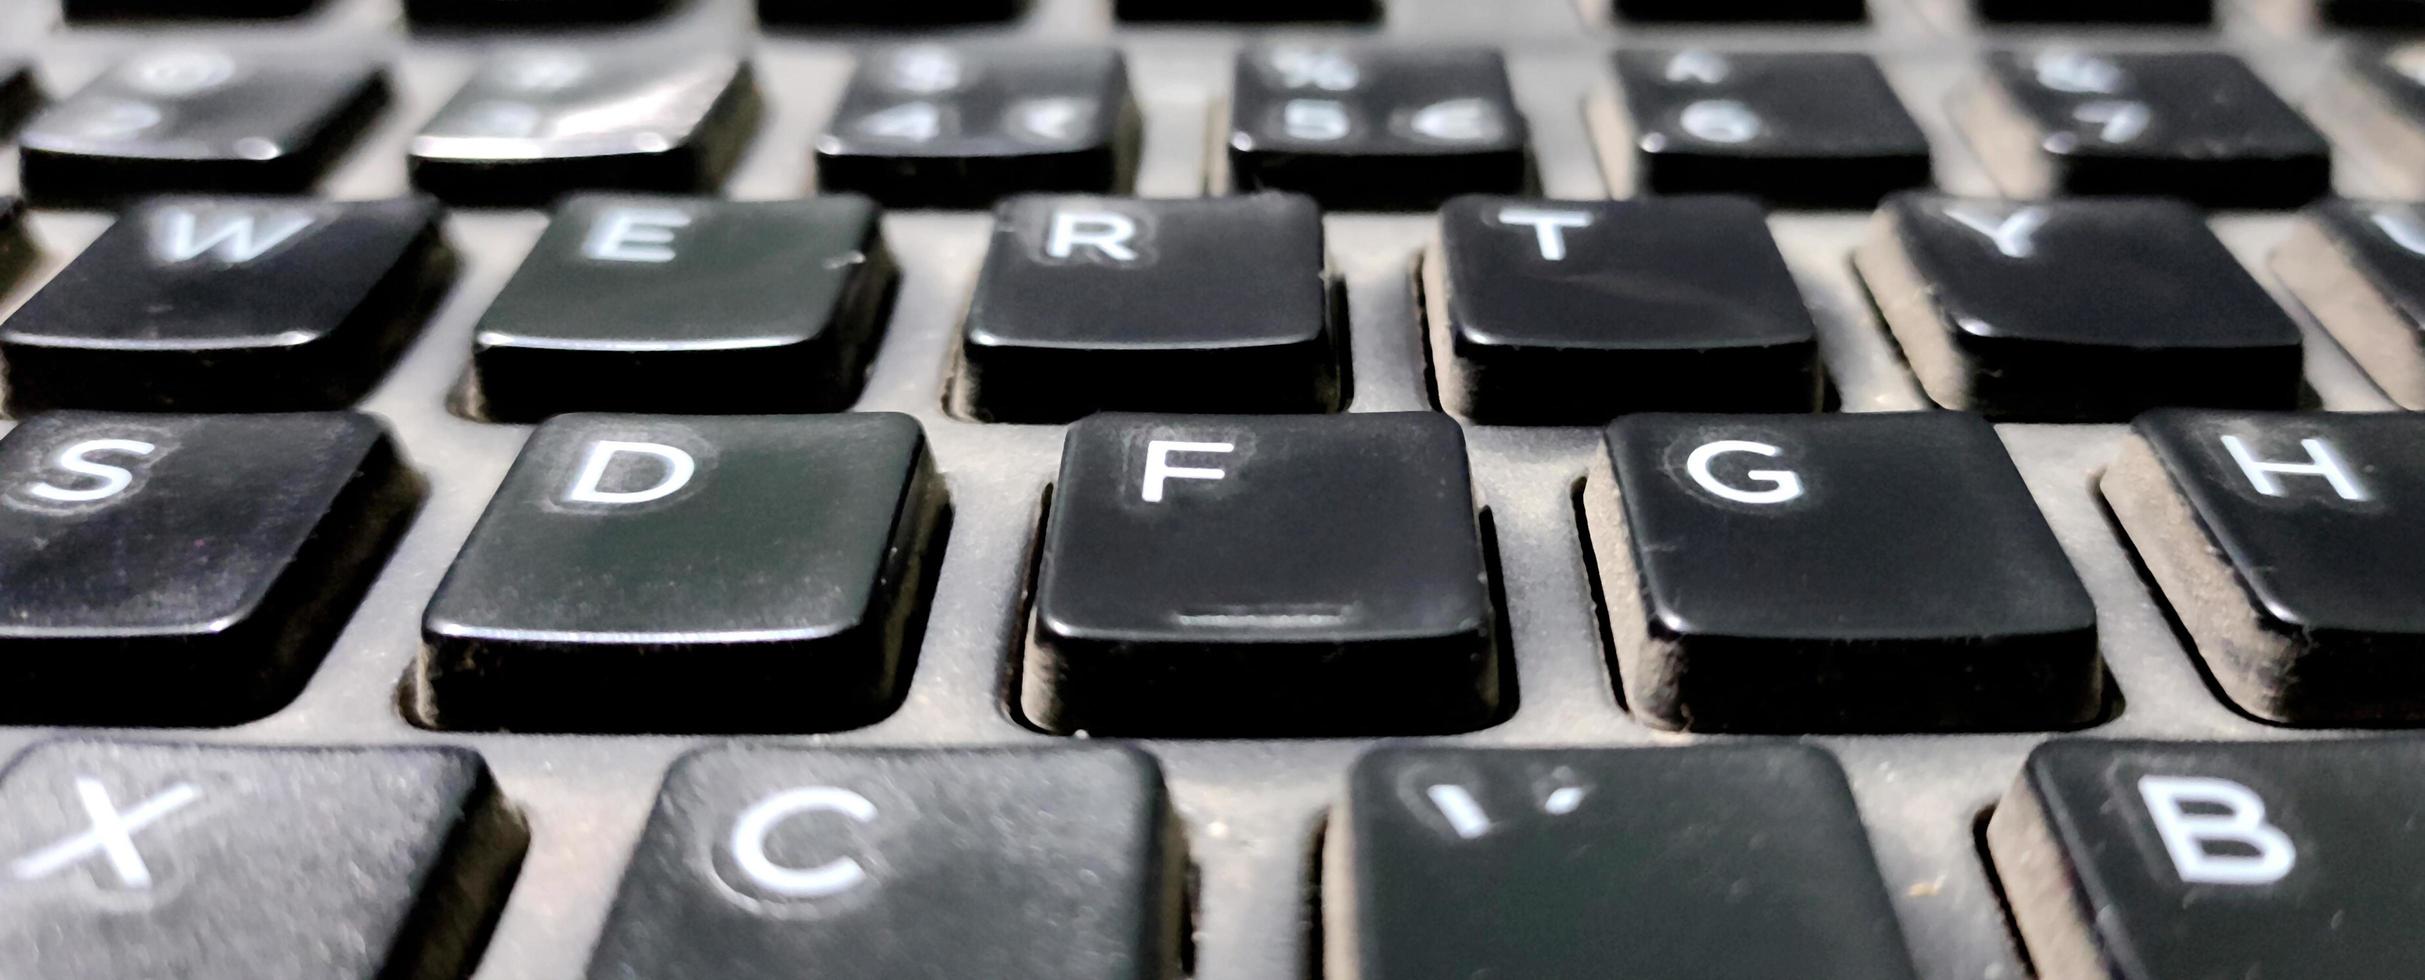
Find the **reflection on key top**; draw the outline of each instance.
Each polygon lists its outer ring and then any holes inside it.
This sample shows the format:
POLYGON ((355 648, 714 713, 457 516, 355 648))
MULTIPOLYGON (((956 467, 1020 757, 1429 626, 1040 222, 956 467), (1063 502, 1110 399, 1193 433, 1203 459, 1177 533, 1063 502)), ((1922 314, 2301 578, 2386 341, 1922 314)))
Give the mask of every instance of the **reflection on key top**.
POLYGON ((1611 425, 1583 498, 1619 679, 1631 708, 1659 727, 1697 731, 1777 732, 1998 730, 2079 727, 2101 711, 2104 687, 2094 607, 1991 427, 1973 415, 1931 412, 1812 416, 1635 415, 1611 425))
POLYGON ((2425 446, 2425 420, 2411 414, 2311 414, 2162 411, 2141 418, 2118 460, 2102 479, 2103 492, 2216 682, 2242 710, 2267 720, 2305 725, 2409 723, 2425 716, 2425 619, 2413 597, 2425 577, 2425 524, 2412 516, 2412 501, 2425 499, 2425 472, 2418 463, 2425 446))
POLYGON ((2404 977, 2425 974, 2425 948, 2409 940, 2425 905, 2406 870, 2424 859, 2413 801, 2425 792, 2425 740, 2385 739, 2267 744, 2065 740, 2038 747, 1988 824, 1986 839, 2019 930, 2040 976, 2145 980, 2193 977, 2404 977))
POLYGON ((424 197, 338 203, 308 198, 154 198, 126 214, 0 326, 0 355, 9 371, 8 406, 17 413, 59 407, 135 410, 262 411, 338 408, 354 403, 375 384, 451 278, 452 254, 440 237, 438 204, 424 197))
POLYGON ((308 188, 369 122, 388 96, 382 67, 359 58, 339 59, 316 53, 240 53, 208 47, 159 48, 123 62, 70 97, 38 115, 21 134, 21 179, 30 197, 74 202, 113 201, 155 190, 301 191, 308 188))
POLYGON ((1794 977, 1803 980, 1910 980, 1915 974, 1844 774, 1827 752, 1806 745, 1744 745, 1599 751, 1382 748, 1358 760, 1322 841, 1326 976, 1338 980, 1420 978, 1576 978, 1620 975, 1633 980, 1794 977))
POLYGON ((229 724, 262 716, 291 699, 309 677, 420 496, 419 486, 377 421, 351 413, 203 416, 61 412, 34 416, 0 438, 0 675, 0 722, 135 725, 229 724))
POLYGON ((1442 414, 1406 413, 1308 417, 1096 415, 1070 428, 1053 497, 1035 594, 1023 705, 1030 720, 1051 731, 1200 736, 1422 733, 1473 729, 1489 722, 1504 703, 1490 596, 1461 428, 1442 414))
POLYGON ((411 169, 415 184, 451 201, 481 204, 546 204, 569 190, 613 188, 678 192, 711 190, 719 184, 748 141, 758 113, 758 96, 748 64, 729 52, 638 46, 620 49, 530 48, 492 58, 411 141, 411 169))
POLYGON ((0 770, 0 889, 10 912, 0 918, 0 963, 42 980, 115 980, 156 976, 317 980, 462 977, 476 961, 529 837, 474 751, 456 747, 276 748, 76 740, 37 745, 0 770))
POLYGON ((1122 193, 1133 179, 1141 127, 1122 56, 1117 51, 945 47, 927 44, 876 52, 862 60, 828 126, 816 143, 817 178, 823 188, 859 192, 898 207, 985 207, 1006 195, 1026 191, 1122 193))
POLYGON ((1180 980, 1189 881, 1186 847, 1157 763, 1142 750, 1107 744, 1066 744, 1044 748, 872 750, 735 747, 696 751, 675 762, 622 882, 586 973, 589 980, 653 980, 798 976, 805 965, 817 975, 882 980, 958 977, 1015 980, 1180 980))
POLYGON ((1530 181, 1527 124, 1515 107, 1503 59, 1497 51, 1469 48, 1395 49, 1283 43, 1249 48, 1239 54, 1234 74, 1227 160, 1237 188, 1302 192, 1335 209, 1429 209, 1460 193, 1523 193, 1530 181))
POLYGON ((1866 206, 1888 192, 1929 183, 1931 166, 1928 142, 1872 59, 1865 55, 1826 53, 1737 53, 1700 49, 1620 52, 1615 62, 1631 130, 1616 152, 1628 156, 1634 183, 1657 193, 1726 192, 1754 194, 1779 203, 1866 206))
POLYGON ((2207 227, 2203 213, 2178 202, 2159 199, 2008 201, 1911 194, 1888 200, 1854 259, 1856 268, 1923 387, 1939 405, 2013 419, 2040 421, 2122 421, 2149 408, 2171 405, 2289 409, 2301 395, 2302 337, 2296 324, 2207 227))
POLYGON ((1991 55, 1987 79, 1975 85, 1960 111, 1965 125, 2003 189, 2014 197, 2121 194, 2176 196, 2215 206, 2292 207, 2329 192, 2332 170, 2330 146, 2312 125, 2234 55, 2208 52, 2116 53, 2052 47, 2030 52, 1991 55))

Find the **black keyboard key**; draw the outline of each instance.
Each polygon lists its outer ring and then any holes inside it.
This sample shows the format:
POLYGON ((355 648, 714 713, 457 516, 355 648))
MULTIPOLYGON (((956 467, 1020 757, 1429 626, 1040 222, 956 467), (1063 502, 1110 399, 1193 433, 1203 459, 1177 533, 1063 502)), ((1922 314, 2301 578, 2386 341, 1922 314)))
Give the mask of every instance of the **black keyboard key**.
POLYGON ((1346 806, 1332 813, 1323 883, 1330 976, 1398 980, 1623 976, 1629 980, 1792 977, 1807 980, 1906 980, 1916 977, 1843 772, 1824 749, 1770 744, 1621 750, 1382 749, 1360 758, 1349 777, 1346 806))
POLYGON ((1442 414, 1406 413, 1326 417, 1094 416, 1070 428, 1044 540, 1028 654, 1026 716, 1051 731, 1167 735, 1277 735, 1425 733, 1474 729, 1493 721, 1503 700, 1490 593, 1461 427, 1442 414))
POLYGON ((2074 727, 2095 720, 2103 708, 2103 667, 2097 650, 2095 609, 1991 426, 1972 415, 1926 412, 1803 416, 1638 415, 1619 421, 1606 431, 1606 454, 1585 488, 1585 507, 1621 683, 1631 708, 1661 727, 1686 730, 1783 732, 1991 730, 2074 727))
POLYGON ((14 133, 22 122, 42 104, 43 94, 34 76, 31 64, 25 60, 0 58, 0 133, 14 133))
POLYGON ((1345 405, 1343 326, 1334 322, 1319 209, 1295 195, 1264 194, 1239 197, 1168 200, 1026 197, 1006 201, 996 212, 994 235, 968 313, 955 401, 964 415, 992 421, 1064 422, 1101 409, 1321 413, 1345 405))
POLYGON ((480 322, 474 337, 474 367, 487 417, 530 422, 570 410, 729 414, 836 411, 852 404, 885 324, 883 318, 897 278, 872 203, 855 195, 772 202, 731 202, 712 199, 583 195, 569 199, 480 322))
POLYGON ((2010 419, 2123 422, 2144 409, 2170 405, 2289 409, 2300 398, 2303 361, 2300 329, 2208 228, 2200 211, 2177 202, 2153 199, 2023 202, 1910 195, 1888 200, 1855 260, 1862 279, 1926 391, 1941 405, 2010 419))
POLYGON ((2414 803, 2425 791, 2425 741, 2404 738, 2268 744, 2066 740, 2040 746, 1988 825, 1986 839, 2038 976, 2153 980, 2256 977, 2385 978, 2425 975, 2425 946, 2414 942, 2415 923, 2425 908, 2411 870, 2425 859, 2414 803))
POLYGON ((0 441, 0 722, 199 726, 236 723, 266 715, 300 691, 418 501, 419 484, 375 419, 349 413, 235 416, 175 416, 61 412, 34 416, 0 441))
POLYGON ((1836 22, 1863 20, 1866 15, 1866 0, 1614 0, 1615 13, 1623 19, 1642 22, 1836 22))
POLYGON ((527 833, 471 750, 439 747, 351 748, 236 747, 97 741, 48 742, 21 754, 0 776, 0 884, 10 912, 0 918, 0 958, 14 975, 52 980, 124 980, 140 976, 194 980, 378 980, 464 976, 477 958, 524 850, 527 833))
POLYGON ((1973 0, 1974 10, 1980 19, 1993 22, 2047 24, 2202 24, 2212 21, 2216 0, 1973 0))
POLYGON ((757 0, 758 20, 770 26, 799 25, 914 26, 1000 21, 1017 17, 1026 8, 1026 0, 905 0, 883 3, 837 2, 833 0, 757 0))
POLYGON ((1702 48, 1670 52, 1630 51, 1618 54, 1615 64, 1630 120, 1624 148, 1634 183, 1656 193, 1749 192, 1783 204, 1867 207, 1888 192, 1931 182, 1931 158, 1927 141, 1872 59, 1865 55, 1838 53, 1722 53, 1702 48))
POLYGON ((60 0, 60 12, 65 20, 76 23, 117 20, 238 20, 295 17, 312 10, 319 0, 216 0, 208 4, 198 4, 188 0, 60 0))
POLYGON ((676 6, 677 0, 402 0, 405 16, 414 23, 444 25, 530 25, 575 24, 637 20, 662 14, 676 6))
POLYGON ((74 201, 115 201, 163 190, 280 192, 307 190, 387 100, 383 69, 360 58, 342 60, 311 54, 239 54, 211 48, 159 49, 126 61, 36 117, 19 136, 22 184, 30 197, 74 201))
POLYGON ((570 189, 618 189, 687 192, 715 190, 748 142, 760 109, 748 62, 721 50, 669 50, 655 45, 618 50, 530 49, 498 56, 484 65, 411 140, 410 170, 415 185, 457 203, 492 205, 544 205, 570 189))
POLYGON ((2319 14, 2327 22, 2343 26, 2377 28, 2425 28, 2425 0, 2318 0, 2319 14))
POLYGON ((1184 844, 1156 763, 1142 752, 1109 744, 1044 748, 877 750, 735 747, 695 752, 678 761, 667 778, 588 967, 589 980, 776 980, 804 974, 879 980, 985 977, 995 980, 1176 980, 1180 977, 1187 873, 1184 844))
POLYGON ((2214 680, 2243 711, 2271 721, 2309 725, 2406 723, 2425 720, 2425 614, 2414 598, 2425 577, 2425 523, 2407 513, 2410 500, 2425 500, 2425 419, 2405 414, 2313 414, 2159 411, 2140 418, 2123 453, 2103 478, 2103 491, 2214 680))
POLYGON ((1306 192, 1334 209, 1432 209, 1458 193, 1523 193, 1531 181, 1526 122, 1516 110, 1503 59, 1497 51, 1462 48, 1406 49, 1330 47, 1291 43, 1250 48, 1237 56, 1227 160, 1235 186, 1242 189, 1306 192))
POLYGON ((1021 191, 1124 193, 1134 175, 1141 128, 1121 55, 1114 50, 967 49, 920 44, 879 53, 862 61, 815 152, 819 183, 826 189, 861 192, 895 207, 979 208, 1021 191))
POLYGON ((1139 21, 1233 22, 1257 23, 1290 21, 1299 22, 1364 22, 1379 19, 1384 0, 1115 0, 1116 17, 1124 20, 1139 21))
POLYGON ((2313 205, 2273 259, 2275 271, 2321 325, 2349 352, 2392 400, 2411 410, 2425 409, 2425 208, 2412 204, 2334 200, 2313 205))
POLYGON ((356 401, 378 381, 450 279, 453 259, 440 234, 438 205, 424 197, 344 203, 302 198, 158 198, 132 209, 0 326, 0 358, 8 365, 10 410, 20 413, 56 407, 199 411, 269 411, 344 407, 356 401))
POLYGON ((908 684, 944 495, 915 420, 895 413, 829 416, 684 418, 594 415, 561 415, 539 426, 430 602, 416 696, 423 719, 444 727, 601 731, 827 731, 864 725, 891 711, 908 684))
POLYGON ((1425 261, 1423 281, 1442 400, 1451 411, 1490 423, 1596 425, 1626 412, 1650 410, 1812 411, 1820 404, 1816 328, 1756 202, 1738 197, 1685 197, 1585 203, 1466 196, 1442 210, 1440 243, 1425 261))
POLYGON ((2144 194, 2183 197, 2213 206, 2292 207, 2330 192, 2332 154, 2324 136, 2236 57, 2212 52, 2100 53, 2051 48, 2032 54, 2001 53, 1988 58, 1989 79, 1976 87, 1965 111, 1965 123, 2000 185, 2013 196, 2144 194))

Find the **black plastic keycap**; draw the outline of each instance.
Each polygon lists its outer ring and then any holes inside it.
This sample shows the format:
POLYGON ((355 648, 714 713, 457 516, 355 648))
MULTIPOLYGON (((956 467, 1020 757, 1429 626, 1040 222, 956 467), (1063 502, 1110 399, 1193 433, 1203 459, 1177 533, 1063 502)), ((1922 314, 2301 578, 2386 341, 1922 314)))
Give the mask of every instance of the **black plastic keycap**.
POLYGON ((1424 283, 1442 399, 1450 410, 1490 423, 1596 425, 1626 412, 1649 410, 1810 411, 1820 404, 1816 328, 1755 201, 1728 197, 1654 198, 1613 202, 1563 202, 1466 196, 1442 209, 1440 245, 1426 260, 1424 283))
POLYGON ((442 239, 436 202, 423 198, 338 202, 301 198, 158 198, 131 210, 0 325, 0 359, 7 363, 9 408, 17 414, 59 407, 170 411, 266 411, 337 408, 354 403, 376 384, 451 278, 454 257, 442 239))
POLYGON ((1970 414, 1930 412, 1803 416, 1636 415, 1608 427, 1605 455, 1584 490, 1584 504, 1619 675, 1631 709, 1661 727, 1685 730, 1783 732, 1990 730, 2074 727, 2099 717, 2104 692, 2094 607, 1991 426, 1970 414))
POLYGON ((1623 19, 1641 22, 1832 22, 1862 20, 1866 15, 1866 0, 1614 0, 1615 13, 1623 19))
POLYGON ((2211 52, 2103 53, 2050 49, 1989 56, 1989 79, 1978 92, 1968 122, 1974 138, 2013 196, 2144 194, 2177 196, 2216 206, 2292 207, 2330 192, 2331 150, 2323 135, 2235 56, 2211 52))
POLYGON ((111 202, 165 190, 286 192, 307 190, 387 100, 383 69, 361 58, 340 59, 316 54, 238 54, 210 47, 155 50, 122 63, 68 98, 43 111, 19 134, 21 178, 26 194, 40 201, 111 202))
POLYGON ((1295 195, 1265 194, 1236 197, 1166 200, 1048 197, 1018 197, 997 208, 993 238, 968 310, 955 403, 964 414, 990 421, 1058 422, 1100 410, 1322 412, 1345 404, 1344 326, 1334 322, 1320 211, 1309 200, 1295 195))
POLYGON ((791 980, 803 972, 865 980, 983 977, 999 980, 1179 980, 1187 877, 1185 848, 1156 763, 1137 749, 1101 744, 1017 749, 870 750, 733 747, 695 752, 678 761, 668 776, 589 965, 589 980, 791 980))
POLYGON ((1494 50, 1466 48, 1408 49, 1337 47, 1290 43, 1253 47, 1241 52, 1236 63, 1227 152, 1233 182, 1240 190, 1281 190, 1310 194, 1332 209, 1371 210, 1431 209, 1459 193, 1523 194, 1531 180, 1526 120, 1516 111, 1503 57, 1494 50))
POLYGON ((14 133, 18 127, 43 101, 43 93, 34 76, 32 64, 23 58, 0 58, 0 132, 14 133))
POLYGON ((732 202, 713 199, 584 195, 570 199, 480 322, 474 337, 474 367, 487 417, 530 422, 570 410, 725 414, 836 411, 853 402, 877 342, 897 277, 871 201, 850 195, 777 202, 732 202))
POLYGON ((416 24, 449 25, 533 25, 576 24, 636 20, 658 15, 674 7, 678 0, 401 0, 406 18, 416 24))
POLYGON ((13 976, 51 980, 117 980, 174 976, 186 980, 377 980, 462 977, 477 958, 525 847, 527 833, 471 750, 440 747, 348 748, 246 747, 95 741, 56 741, 29 749, 0 773, 0 886, 9 914, 0 915, 0 960, 13 976))
POLYGON ((757 0, 758 20, 772 27, 798 25, 917 26, 998 21, 1014 18, 1026 8, 1026 0, 900 0, 883 3, 834 2, 830 0, 757 0))
POLYGON ((2000 417, 2044 421, 2123 421, 2159 405, 2289 409, 2302 393, 2302 336, 2295 322, 2212 233, 2199 210, 2177 202, 2157 199, 2027 202, 1907 195, 1887 201, 1855 265, 1924 388, 1941 405, 2000 417))
POLYGON ((537 429, 429 604, 417 694, 422 718, 443 727, 602 731, 827 731, 867 724, 895 707, 908 683, 944 498, 917 422, 905 415, 869 413, 828 416, 667 417, 560 415, 537 429))
POLYGON ((2425 901, 2412 870, 2425 860, 2425 826, 2416 801, 2425 796, 2425 740, 2389 739, 2248 743, 2063 740, 2040 746, 1989 823, 1985 837, 2038 976, 2136 980, 2279 977, 2386 978, 2425 975, 2425 947, 2412 941, 2425 901))
POLYGON ((1929 184, 1932 158, 1927 140, 1870 56, 1850 53, 1742 53, 1689 48, 1676 51, 1625 51, 1615 59, 1631 130, 1629 153, 1637 184, 1655 193, 1748 192, 1782 204, 1867 207, 1891 191, 1929 184))
POLYGON ((2405 409, 2425 410, 2425 207, 2407 203, 2331 200, 2309 207, 2290 239, 2273 255, 2273 268, 2314 317, 2367 372, 2380 389, 2405 409))
POLYGON ((2045 24, 2203 24, 2213 20, 2216 0, 1973 0, 1973 9, 1980 19, 1991 22, 2045 24))
POLYGON ((2318 0, 2319 13, 2325 21, 2343 26, 2381 28, 2425 28, 2425 0, 2318 0))
POLYGON ((141 726, 227 724, 261 717, 287 701, 303 686, 419 499, 419 486, 376 420, 349 413, 236 416, 176 416, 58 412, 32 417, 0 439, 0 681, 0 722, 141 726))
POLYGON ((1051 731, 1195 736, 1425 733, 1474 729, 1493 720, 1503 700, 1491 596, 1461 428, 1443 414, 1403 413, 1308 417, 1097 415, 1070 427, 1044 538, 1027 663, 1027 717, 1051 731))
POLYGON ((861 192, 895 207, 981 208, 1018 192, 1124 193, 1135 171, 1141 128, 1121 54, 1111 49, 956 48, 930 44, 897 48, 864 58, 816 147, 817 180, 824 189, 861 192))
POLYGON ((60 0, 60 12, 65 20, 75 23, 121 20, 242 20, 293 17, 309 12, 319 0, 220 0, 207 4, 198 4, 185 0, 60 0))
POLYGON ((597 188, 699 193, 717 188, 750 139, 760 104, 748 62, 724 50, 638 45, 598 50, 534 48, 502 54, 488 61, 412 139, 409 164, 414 185, 454 202, 478 205, 545 205, 568 191, 597 188))
POLYGON ((1383 0, 1114 0, 1117 18, 1134 21, 1234 22, 1359 22, 1375 20, 1380 16, 1383 0))
POLYGON ((2158 411, 2137 420, 2133 439, 2103 479, 2104 492, 2217 684, 2242 710, 2268 720, 2298 724, 2379 724, 2425 721, 2425 612, 2414 599, 2425 582, 2425 518, 2410 503, 2425 499, 2425 420, 2410 414, 2312 414, 2158 411))
POLYGON ((1383 749, 1360 758, 1349 777, 1346 806, 1334 812, 1324 842, 1327 976, 1339 980, 1467 980, 1484 977, 1571 978, 1620 976, 1633 980, 1794 977, 1809 980, 1910 980, 1915 974, 1844 775, 1831 756, 1814 746, 1751 744, 1716 747, 1598 750, 1383 749))

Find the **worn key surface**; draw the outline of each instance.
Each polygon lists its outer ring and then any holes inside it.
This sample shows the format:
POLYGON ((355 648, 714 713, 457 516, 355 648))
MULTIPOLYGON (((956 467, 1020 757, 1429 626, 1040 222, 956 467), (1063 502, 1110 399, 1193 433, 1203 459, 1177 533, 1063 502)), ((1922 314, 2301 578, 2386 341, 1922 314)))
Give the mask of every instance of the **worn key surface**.
POLYGON ((1596 425, 1626 412, 1648 410, 1814 411, 1821 400, 1816 327, 1755 200, 1729 197, 1681 197, 1595 203, 1466 196, 1441 211, 1439 243, 1426 255, 1422 279, 1442 403, 1450 410, 1487 423, 1596 425))
POLYGON ((1344 325, 1336 322, 1319 209, 1297 194, 1254 195, 1178 200, 1066 197, 1016 197, 997 208, 992 240, 967 311, 953 405, 959 414, 987 421, 1060 423, 1100 410, 1323 412, 1342 408, 1347 400, 1344 325))
POLYGON ((2215 206, 2292 207, 2330 192, 2332 147, 2314 127, 2235 55, 2211 52, 2096 52, 2051 46, 2034 52, 1993 54, 1987 59, 1987 75, 1961 109, 1965 124, 2006 192, 2019 198, 2064 195, 2172 195, 2215 206))
POLYGON ((318 52, 238 52, 208 47, 180 47, 151 50, 123 62, 71 96, 43 111, 19 134, 21 182, 28 195, 44 202, 113 203, 150 192, 167 190, 286 192, 307 190, 388 100, 383 67, 363 57, 341 58, 318 52))
POLYGON ((2425 499, 2425 419, 2405 413, 2365 414, 2203 412, 2172 410, 2144 415, 2102 483, 2104 494, 2216 682, 2242 710, 2267 720, 2308 725, 2425 722, 2425 610, 2413 598, 2425 577, 2425 518, 2411 502, 2425 499))
POLYGON ((1064 743, 1050 748, 962 750, 827 750, 743 746, 705 750, 683 757, 668 776, 589 965, 589 980, 787 980, 810 975, 882 980, 982 977, 1004 980, 1176 980, 1180 977, 1187 862, 1179 827, 1152 757, 1126 747, 1064 743))
POLYGON ((2425 409, 2425 207, 2406 203, 2333 200, 2312 205, 2271 260, 2274 269, 2312 315, 2360 364, 2379 388, 2402 408, 2425 409))
POLYGON ((1991 426, 1974 415, 1933 412, 1802 416, 1635 415, 1608 427, 1605 453, 1581 492, 1625 703, 1656 726, 1683 730, 1768 732, 1992 730, 2077 727, 2097 719, 2104 706, 2104 669, 2097 650, 2095 609, 1991 426))
POLYGON ((1614 62, 1631 133, 1620 152, 1630 154, 1634 182, 1659 194, 1723 192, 1754 194, 1780 204, 1867 207, 1889 192, 1930 183, 1932 163, 1928 141, 1870 56, 1852 53, 1755 53, 1692 49, 1620 52, 1614 62))
POLYGON ((939 543, 943 492, 915 419, 889 412, 822 416, 559 416, 538 427, 432 598, 424 619, 425 650, 415 676, 415 709, 423 721, 443 727, 626 732, 705 731, 832 731, 866 724, 893 710, 907 685, 939 543))
POLYGON ((717 48, 643 43, 608 47, 529 47, 493 56, 411 140, 409 164, 413 184, 458 204, 544 206, 568 191, 597 188, 699 193, 716 189, 753 134, 760 103, 749 64, 738 55, 717 48))
POLYGON ((1479 728, 1505 704, 1491 594, 1461 427, 1443 414, 1376 413, 1323 417, 1097 415, 1070 427, 1042 546, 1025 674, 1026 717, 1050 731, 1203 736, 1414 734, 1479 728))
POLYGON ((1226 161, 1237 189, 1295 191, 1313 196, 1329 208, 1359 210, 1429 209, 1460 193, 1522 194, 1531 182, 1527 123, 1515 108, 1503 55, 1491 49, 1456 47, 1418 49, 1290 43, 1250 46, 1235 61, 1226 161))
POLYGON ((898 275, 878 225, 879 210, 865 198, 841 194, 795 201, 737 202, 685 197, 582 195, 569 199, 478 324, 473 341, 473 367, 487 417, 531 422, 566 411, 634 411, 724 413, 841 411, 854 401, 881 334, 898 275))
POLYGON ((81 740, 47 743, 23 753, 0 774, 0 972, 39 980, 456 980, 477 958, 522 854, 527 833, 472 750, 456 748, 276 748, 81 740))
POLYGON ((30 417, 0 441, 0 721, 134 726, 228 724, 263 716, 288 701, 311 675, 419 499, 419 485, 376 420, 351 413, 233 416, 185 416, 59 412, 30 417))
POLYGON ((1322 843, 1327 976, 1335 980, 1468 980, 1479 977, 1658 980, 1793 977, 1811 980, 1906 980, 1915 976, 1843 772, 1823 749, 1779 743, 1633 750, 1388 748, 1359 759, 1322 843))
POLYGON ((1940 405, 2013 420, 2121 422, 2148 408, 2171 406, 2292 408, 2303 395, 2303 338, 2295 321, 2215 236, 2197 209, 2165 199, 2009 201, 1912 194, 1888 200, 1854 258, 1855 267, 1923 388, 1940 405))
POLYGON ((2386 978, 2425 975, 2425 946, 2413 941, 2425 898, 2414 873, 2425 850, 2425 740, 2385 739, 2258 744, 2064 740, 2039 747, 1987 826, 1986 841, 2032 961, 2045 980, 2178 980, 2251 977, 2386 978))
POLYGON ((1125 193, 1133 179, 1142 127, 1122 56, 1115 50, 918 45, 874 52, 863 58, 828 126, 814 143, 818 183, 827 190, 861 192, 896 207, 981 208, 1020 192, 1125 193))
POLYGON ((424 197, 342 202, 283 197, 155 198, 128 212, 0 325, 0 359, 7 363, 9 409, 22 413, 62 407, 165 411, 271 411, 342 408, 361 398, 382 377, 451 278, 454 257, 441 236, 439 205, 424 197))

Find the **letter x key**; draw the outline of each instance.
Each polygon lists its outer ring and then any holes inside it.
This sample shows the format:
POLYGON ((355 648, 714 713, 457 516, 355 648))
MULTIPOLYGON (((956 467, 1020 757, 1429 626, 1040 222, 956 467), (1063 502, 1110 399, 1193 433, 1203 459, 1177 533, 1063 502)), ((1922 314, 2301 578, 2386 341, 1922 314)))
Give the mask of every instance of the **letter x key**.
POLYGON ((146 827, 199 800, 203 793, 191 783, 180 782, 146 799, 124 812, 119 811, 101 779, 80 775, 73 781, 77 798, 91 825, 90 829, 17 859, 9 865, 10 876, 16 881, 37 881, 48 877, 100 853, 122 887, 133 889, 150 889, 155 881, 133 837, 146 827))

